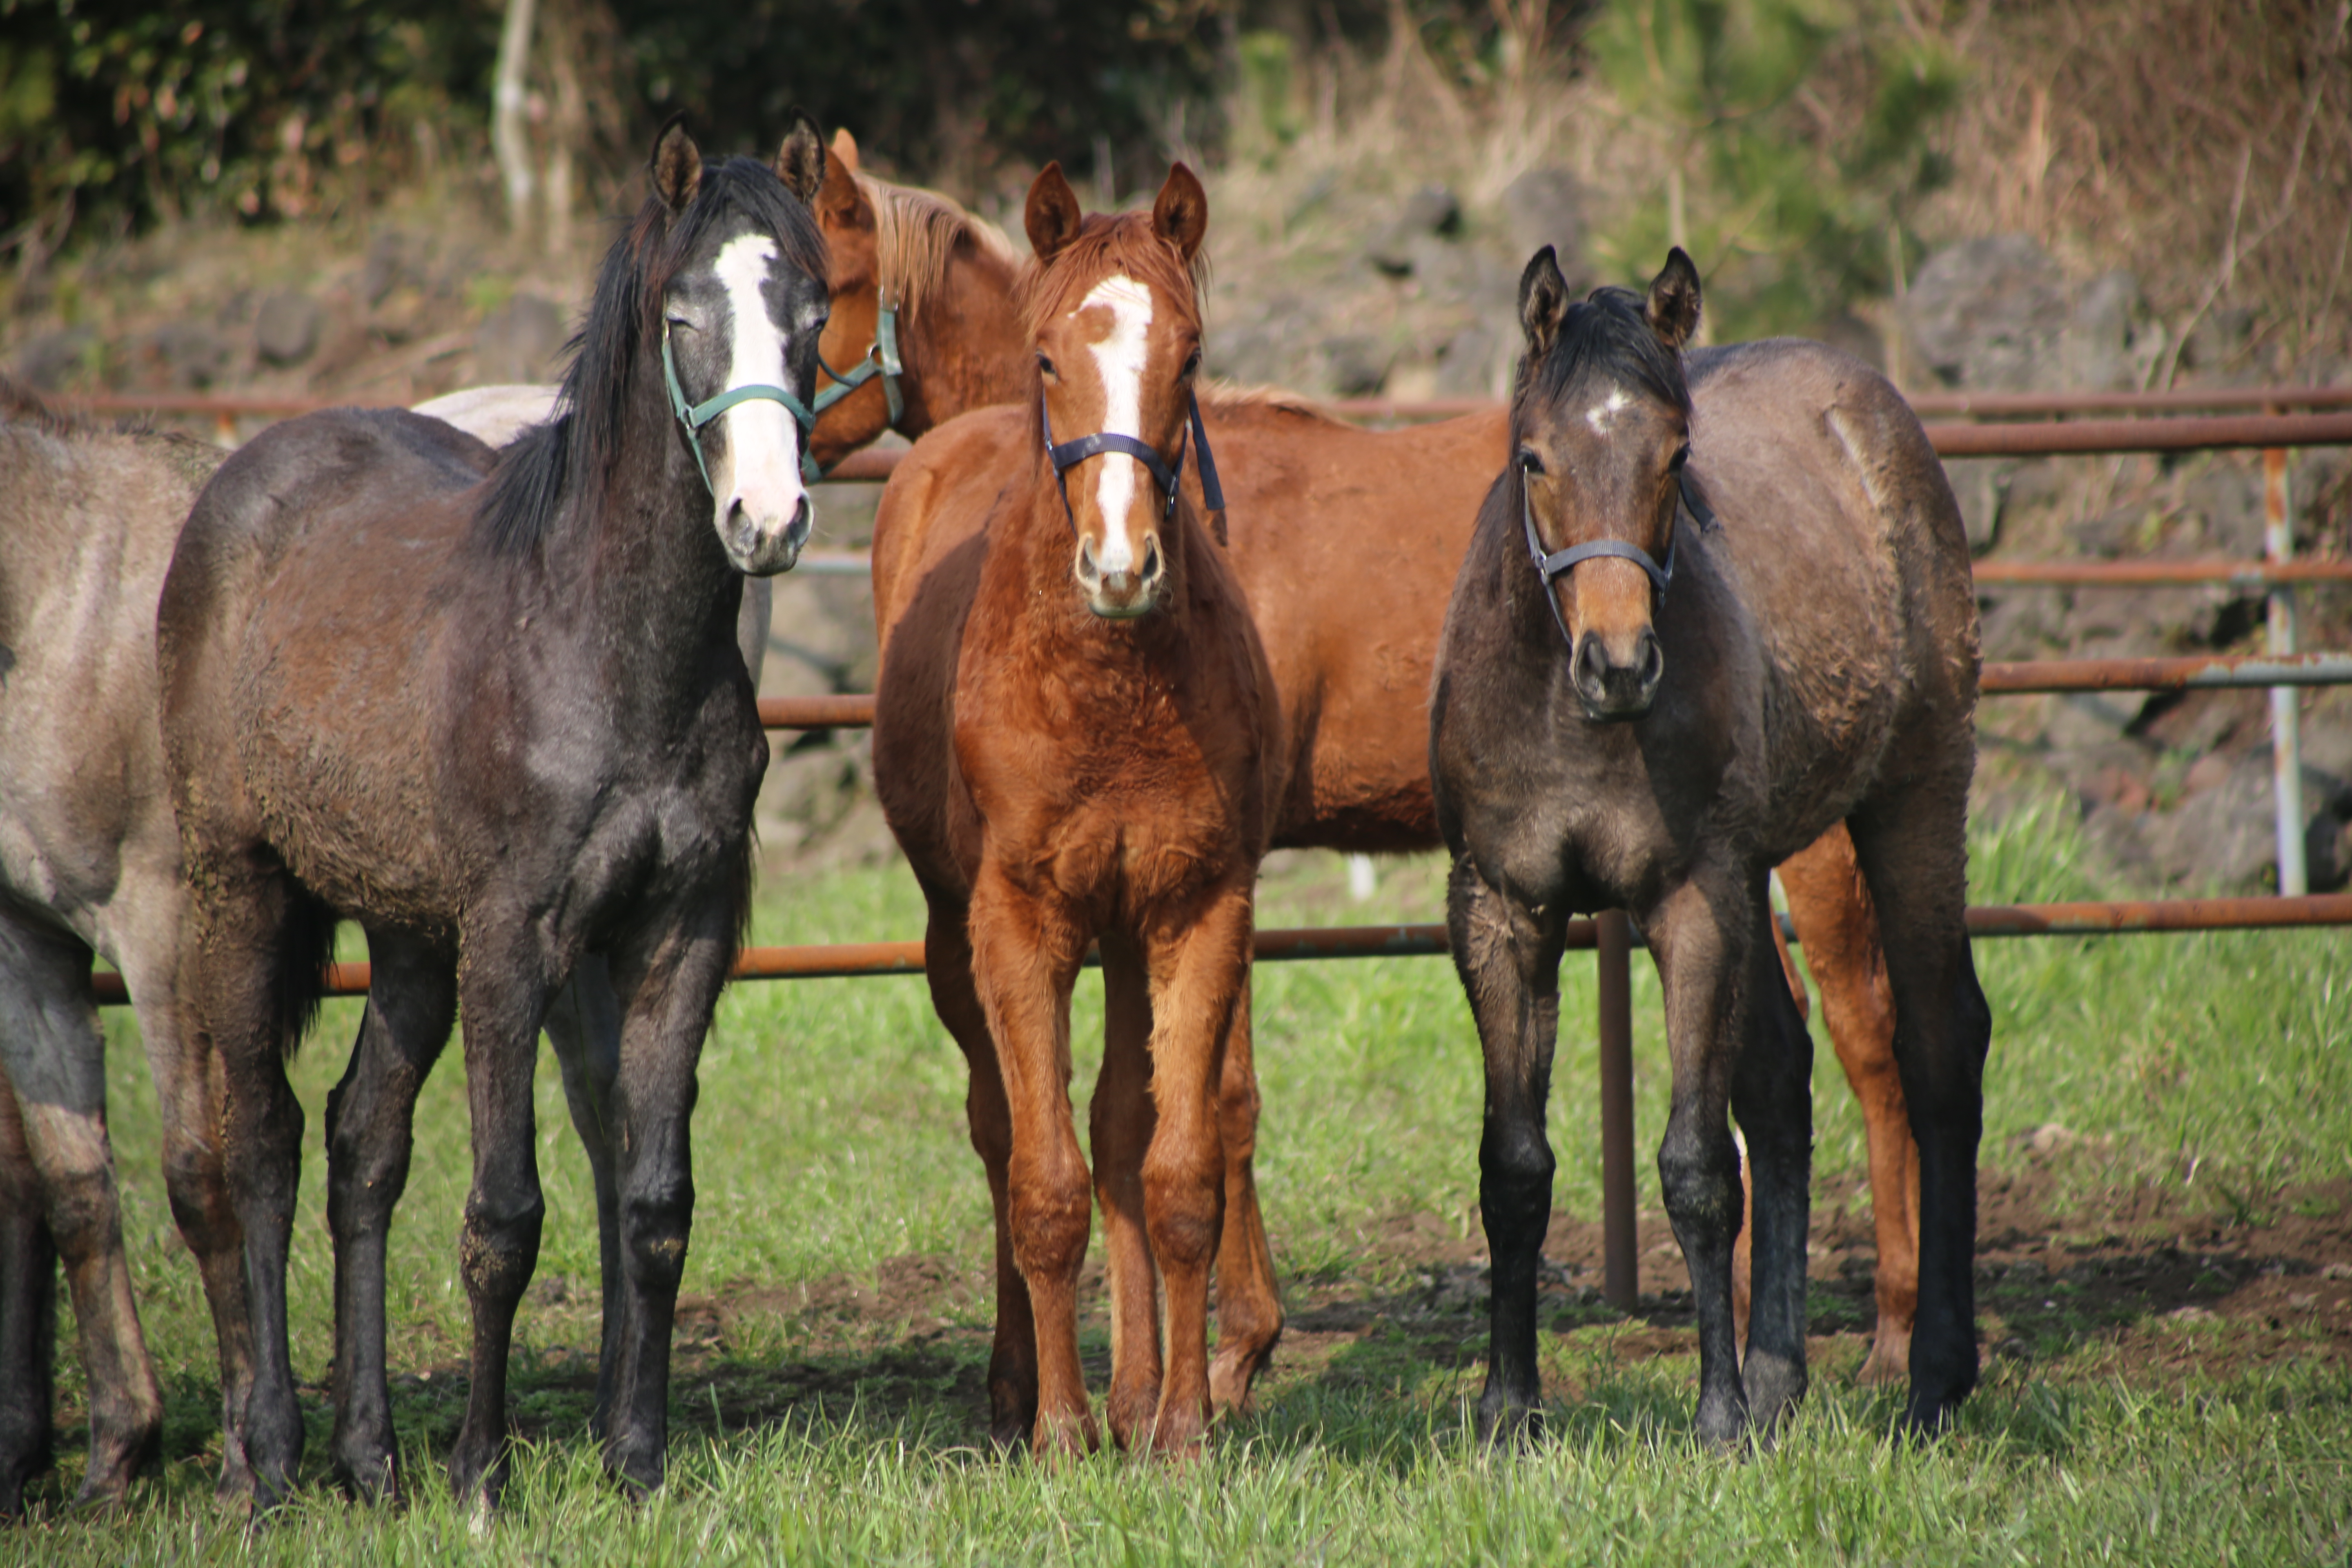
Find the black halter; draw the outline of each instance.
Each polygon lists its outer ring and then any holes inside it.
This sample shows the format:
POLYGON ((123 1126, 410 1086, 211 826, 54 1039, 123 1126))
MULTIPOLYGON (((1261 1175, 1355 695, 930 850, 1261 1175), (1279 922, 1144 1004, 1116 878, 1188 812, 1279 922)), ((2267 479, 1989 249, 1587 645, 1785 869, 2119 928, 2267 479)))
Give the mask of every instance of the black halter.
MULTIPOLYGON (((1542 584, 1542 593, 1565 639, 1570 636, 1551 586, 1557 578, 1585 560, 1605 556, 1632 560, 1644 571, 1661 600, 1672 583, 1680 530, 1678 513, 1663 565, 1637 545, 1612 538, 1602 538, 1547 553, 1534 524, 1527 475, 1521 472, 1523 525, 1530 559, 1542 584)), ((1703 531, 1712 531, 1717 521, 1685 467, 1676 470, 1679 509, 1687 510, 1703 531)))
MULTIPOLYGON (((1089 458, 1106 453, 1120 453, 1133 458, 1148 468, 1164 496, 1164 517, 1173 517, 1185 454, 1181 446, 1171 468, 1151 446, 1139 438, 1114 432, 1100 432, 1055 445, 1051 428, 1050 415, 1041 390, 1040 405, 1046 452, 1055 474, 1074 534, 1077 531, 1067 493, 1066 470, 1089 458)), ((1223 541, 1222 515, 1226 506, 1195 395, 1188 397, 1192 443, 1199 449, 1202 485, 1207 510, 1216 515, 1220 543, 1223 541)))

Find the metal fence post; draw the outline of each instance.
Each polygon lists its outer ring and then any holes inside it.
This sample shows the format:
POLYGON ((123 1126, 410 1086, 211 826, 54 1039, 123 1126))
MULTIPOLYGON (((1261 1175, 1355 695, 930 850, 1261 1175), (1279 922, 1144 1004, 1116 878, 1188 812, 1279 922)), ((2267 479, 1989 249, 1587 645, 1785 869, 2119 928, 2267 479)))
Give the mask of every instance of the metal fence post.
MULTIPOLYGON (((2303 896, 2308 891, 2299 738, 2299 692, 2294 688, 2271 688, 2269 693, 2273 745, 2277 889, 2282 895, 2303 896)), ((2293 557, 2293 533, 2285 448, 2273 447, 2263 450, 2264 501, 2267 560, 2282 564, 2293 557)), ((2268 650, 2274 656, 2296 651, 2295 607, 2291 585, 2274 582, 2267 594, 2268 650)))
POLYGON ((1633 1148, 1630 985, 1631 928, 1628 915, 1620 910, 1600 912, 1594 920, 1598 978, 1599 1068, 1602 1150, 1604 1249, 1603 1300, 1612 1308, 1630 1312, 1637 1306, 1637 1253, 1634 1211, 1633 1148))

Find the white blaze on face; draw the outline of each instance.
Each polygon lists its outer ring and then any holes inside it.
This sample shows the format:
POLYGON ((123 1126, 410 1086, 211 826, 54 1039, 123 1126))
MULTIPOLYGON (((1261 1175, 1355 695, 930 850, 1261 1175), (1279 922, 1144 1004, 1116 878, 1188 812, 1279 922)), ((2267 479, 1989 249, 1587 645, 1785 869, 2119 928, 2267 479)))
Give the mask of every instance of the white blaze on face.
MULTIPOLYGON (((1153 312, 1149 289, 1124 275, 1116 275, 1098 283, 1081 302, 1080 311, 1101 306, 1110 311, 1114 321, 1108 336, 1089 346, 1105 385, 1106 405, 1101 430, 1140 439, 1140 385, 1148 354, 1148 336, 1153 312)), ((1139 476, 1146 472, 1139 460, 1113 452, 1101 458, 1097 494, 1106 535, 1096 563, 1105 574, 1133 570, 1137 556, 1126 526, 1139 476)))
MULTIPOLYGON (((799 431, 787 408, 772 399, 755 398, 738 404, 721 416, 726 434, 725 455, 713 474, 717 523, 724 539, 736 504, 763 535, 782 531, 797 514, 805 494, 800 469, 799 431)), ((776 253, 771 238, 745 234, 729 241, 719 252, 713 270, 727 291, 731 316, 730 356, 726 390, 754 384, 785 386, 786 338, 772 321, 762 288, 776 253)))
POLYGON ((1589 408, 1585 416, 1589 424, 1596 433, 1606 436, 1616 414, 1626 407, 1630 400, 1622 389, 1612 389, 1604 402, 1589 408))

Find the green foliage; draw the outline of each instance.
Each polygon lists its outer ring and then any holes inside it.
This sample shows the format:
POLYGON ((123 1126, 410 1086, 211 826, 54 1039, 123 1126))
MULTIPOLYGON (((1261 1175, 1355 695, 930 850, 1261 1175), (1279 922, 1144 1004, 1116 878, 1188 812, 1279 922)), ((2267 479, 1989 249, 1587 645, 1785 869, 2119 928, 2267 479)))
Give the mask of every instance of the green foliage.
POLYGON ((1855 299, 1887 291, 1909 207, 1949 174, 1928 137, 1957 98, 1962 80, 1956 58, 1931 37, 1905 29, 1883 0, 1611 0, 1585 40, 1594 64, 1628 111, 1650 130, 1661 149, 1660 195, 1632 212, 1601 244, 1620 272, 1641 273, 1678 237, 1702 268, 1718 337, 1741 338, 1809 330, 1855 299))

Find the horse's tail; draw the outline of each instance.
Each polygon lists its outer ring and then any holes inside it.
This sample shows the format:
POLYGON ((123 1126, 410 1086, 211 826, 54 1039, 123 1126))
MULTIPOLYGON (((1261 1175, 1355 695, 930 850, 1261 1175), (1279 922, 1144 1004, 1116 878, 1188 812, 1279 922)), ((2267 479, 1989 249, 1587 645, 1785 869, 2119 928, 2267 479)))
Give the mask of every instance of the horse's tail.
POLYGON ((290 902, 283 930, 277 1018, 283 1054, 290 1061, 317 1016, 326 993, 325 967, 332 956, 337 921, 325 902, 297 886, 290 889, 290 902))

